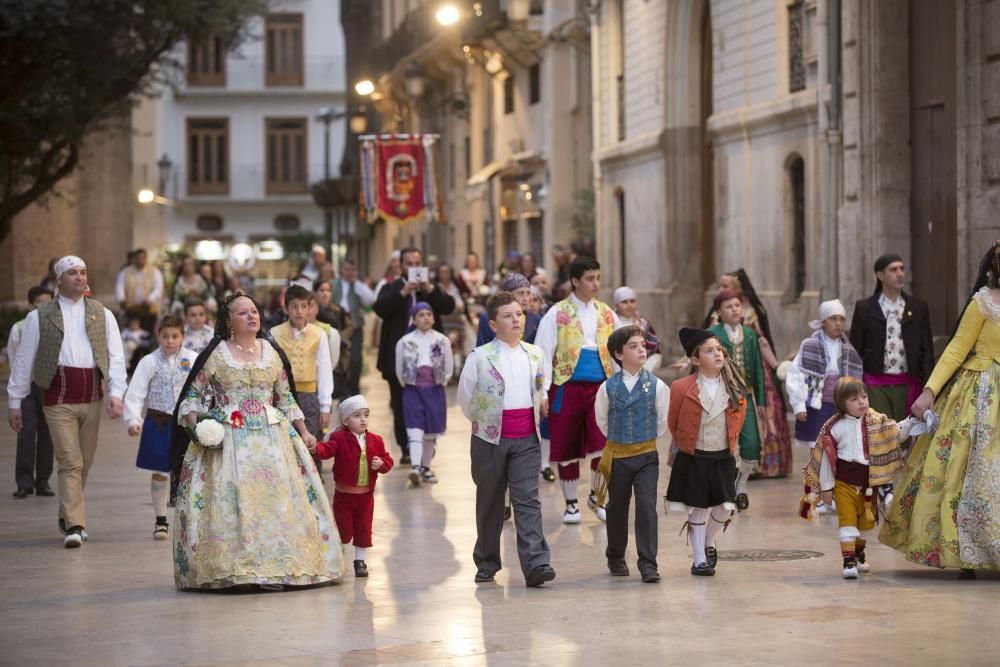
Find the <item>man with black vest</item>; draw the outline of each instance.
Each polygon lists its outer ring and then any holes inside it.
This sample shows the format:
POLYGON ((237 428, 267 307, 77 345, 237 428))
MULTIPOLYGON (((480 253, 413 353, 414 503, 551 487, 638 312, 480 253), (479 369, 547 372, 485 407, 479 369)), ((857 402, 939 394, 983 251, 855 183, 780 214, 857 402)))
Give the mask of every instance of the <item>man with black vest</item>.
POLYGON ((98 301, 85 297, 88 288, 87 269, 83 260, 75 256, 67 256, 56 262, 57 298, 41 305, 28 315, 9 382, 9 424, 18 433, 24 425, 20 402, 31 393, 32 384, 42 391, 44 417, 49 427, 58 468, 59 526, 65 537, 65 548, 78 548, 87 539, 84 488, 97 448, 103 393, 102 380, 108 385, 107 413, 112 419, 122 417, 126 379, 125 364, 120 332, 114 316, 98 301))
POLYGON ((877 282, 873 296, 856 302, 850 330, 850 342, 863 358, 863 379, 868 388, 871 408, 901 422, 909 415, 909 408, 919 395, 934 367, 933 341, 927 304, 904 292, 905 266, 900 256, 890 253, 877 258, 874 267, 877 282))

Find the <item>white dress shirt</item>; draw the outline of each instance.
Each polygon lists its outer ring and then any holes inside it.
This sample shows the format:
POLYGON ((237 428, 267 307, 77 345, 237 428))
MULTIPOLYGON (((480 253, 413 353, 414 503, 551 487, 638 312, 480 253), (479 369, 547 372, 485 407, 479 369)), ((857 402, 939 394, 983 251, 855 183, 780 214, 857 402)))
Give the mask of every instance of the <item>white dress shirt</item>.
MULTIPOLYGON (((807 411, 808 389, 808 383, 805 375, 801 368, 801 346, 799 351, 796 355, 786 377, 785 385, 793 413, 797 414, 807 411)), ((840 360, 842 353, 842 342, 838 339, 832 339, 824 333, 822 337, 822 341, 827 354, 826 375, 840 374, 840 360)))
POLYGON ((401 338, 396 347, 396 374, 401 385, 405 385, 402 375, 404 358, 403 347, 407 340, 415 342, 417 351, 417 368, 433 366, 432 357, 432 348, 435 343, 440 343, 444 352, 445 374, 446 381, 452 377, 454 370, 454 360, 451 351, 451 341, 447 337, 432 328, 425 332, 415 329, 401 338))
POLYGON ((906 373, 908 369, 905 347, 902 337, 902 320, 905 307, 905 300, 901 297, 894 301, 890 300, 882 291, 877 299, 886 321, 886 332, 884 358, 884 373, 892 375, 906 373))
POLYGON ((25 324, 25 320, 20 320, 13 325, 10 331, 6 351, 9 367, 12 368, 16 353, 21 340, 22 334, 25 324))
MULTIPOLYGON (((668 418, 670 391, 669 387, 660 379, 652 376, 655 382, 655 404, 657 412, 657 437, 661 436, 668 430, 668 418)), ((608 415, 610 402, 607 392, 607 380, 600 387, 595 397, 595 415, 597 423, 602 433, 607 437, 608 429, 608 415)), ((641 374, 631 374, 622 369, 623 382, 629 393, 633 390, 641 374)))
POLYGON ((341 353, 341 336, 339 331, 331 326, 329 331, 326 335, 330 353, 330 362, 332 368, 336 368, 339 362, 341 353))
POLYGON ((723 326, 731 342, 735 345, 737 345, 741 343, 743 339, 743 326, 741 325, 732 326, 724 323, 723 326))
MULTIPOLYGON (((534 379, 531 374, 531 364, 527 353, 519 344, 511 346, 500 341, 500 354, 496 369, 504 380, 503 410, 509 410, 534 408, 531 389, 534 379)), ((463 413, 468 419, 470 405, 478 384, 477 354, 482 354, 482 348, 473 351, 466 360, 459 380, 457 392, 457 401, 463 413)))
POLYGON ((357 295, 362 306, 367 307, 373 305, 376 299, 376 296, 372 289, 365 283, 359 280, 352 282, 342 281, 342 296, 340 301, 340 305, 344 312, 351 312, 351 306, 349 298, 350 289, 353 286, 356 295, 357 295))
MULTIPOLYGON (((321 413, 330 413, 332 405, 333 383, 333 368, 330 353, 330 346, 323 343, 329 340, 325 333, 320 329, 324 336, 317 348, 316 356, 317 374, 317 396, 321 413)), ((289 328, 294 339, 299 339, 304 335, 305 329, 298 330, 289 321, 289 328)))
POLYGON ((141 426, 143 421, 143 408, 147 407, 161 412, 172 413, 196 355, 183 347, 170 357, 159 349, 143 357, 136 366, 124 398, 124 420, 128 426, 141 426), (186 365, 181 364, 186 361, 186 365))
MULTIPOLYGON (((76 302, 59 295, 58 300, 64 323, 64 333, 58 360, 59 366, 79 368, 96 368, 96 362, 86 330, 86 307, 83 297, 76 302)), ((39 342, 39 329, 38 310, 33 310, 27 316, 8 385, 9 409, 20 409, 21 400, 29 395, 35 359, 39 342)), ((105 333, 109 364, 108 391, 111 397, 122 399, 126 388, 126 373, 124 355, 120 331, 117 323, 111 312, 105 307, 105 333)))
MULTIPOLYGON (((536 332, 534 344, 542 348, 543 354, 550 364, 554 358, 558 342, 558 335, 557 318, 559 309, 557 304, 549 309, 541 321, 536 332)), ((584 341, 582 349, 597 350, 597 325, 598 311, 593 299, 585 303, 577 297, 574 292, 569 297, 577 307, 580 320, 583 329, 584 341)), ((621 322, 617 314, 612 311, 616 330, 622 326, 621 322)), ((548 391, 551 385, 551 374, 546 377, 544 391, 548 391)), ((619 368, 616 362, 612 361, 614 372, 619 368)))
POLYGON ((721 386, 721 376, 712 378, 700 373, 698 378, 699 396, 705 398, 708 400, 702 401, 703 406, 710 405, 715 399, 721 386))
POLYGON ((118 273, 115 290, 115 298, 118 303, 127 303, 132 305, 155 304, 163 298, 164 281, 162 273, 157 269, 153 268, 153 286, 149 294, 145 294, 145 279, 140 270, 132 294, 126 294, 126 268, 118 273))

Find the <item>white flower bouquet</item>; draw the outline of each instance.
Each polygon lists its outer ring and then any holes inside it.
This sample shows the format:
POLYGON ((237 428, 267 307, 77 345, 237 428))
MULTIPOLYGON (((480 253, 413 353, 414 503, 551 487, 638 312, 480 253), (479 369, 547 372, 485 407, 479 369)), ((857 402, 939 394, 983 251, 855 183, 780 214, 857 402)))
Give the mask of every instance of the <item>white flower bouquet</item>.
POLYGON ((225 430, 222 424, 216 420, 208 418, 198 422, 194 429, 188 428, 189 434, 192 440, 204 447, 212 449, 221 447, 225 436, 225 430))

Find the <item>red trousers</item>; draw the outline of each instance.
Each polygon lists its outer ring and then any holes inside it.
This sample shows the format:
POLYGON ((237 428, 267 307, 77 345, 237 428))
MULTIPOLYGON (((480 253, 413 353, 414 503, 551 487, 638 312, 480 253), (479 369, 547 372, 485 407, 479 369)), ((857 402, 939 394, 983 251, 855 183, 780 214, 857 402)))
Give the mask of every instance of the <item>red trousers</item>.
POLYGON ((597 424, 594 409, 595 396, 602 383, 578 382, 570 381, 560 386, 551 386, 549 394, 549 429, 551 445, 551 461, 561 463, 587 458, 602 451, 607 441, 597 424))
POLYGON ((372 546, 372 528, 374 504, 374 496, 373 492, 358 494, 335 491, 332 503, 333 514, 338 527, 341 543, 345 544, 353 542, 354 546, 365 548, 372 546))

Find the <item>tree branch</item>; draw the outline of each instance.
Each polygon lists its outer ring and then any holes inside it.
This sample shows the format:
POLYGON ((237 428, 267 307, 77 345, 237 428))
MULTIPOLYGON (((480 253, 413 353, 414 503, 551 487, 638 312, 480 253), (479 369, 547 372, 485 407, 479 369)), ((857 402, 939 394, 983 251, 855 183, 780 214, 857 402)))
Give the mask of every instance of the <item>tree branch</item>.
POLYGON ((16 194, 5 195, 0 202, 0 242, 4 241, 10 230, 12 221, 15 216, 48 191, 57 183, 71 173, 77 166, 79 159, 79 150, 76 142, 65 145, 53 146, 42 159, 38 175, 28 188, 16 194), (53 171, 48 170, 54 161, 67 147, 69 151, 62 163, 53 171))

